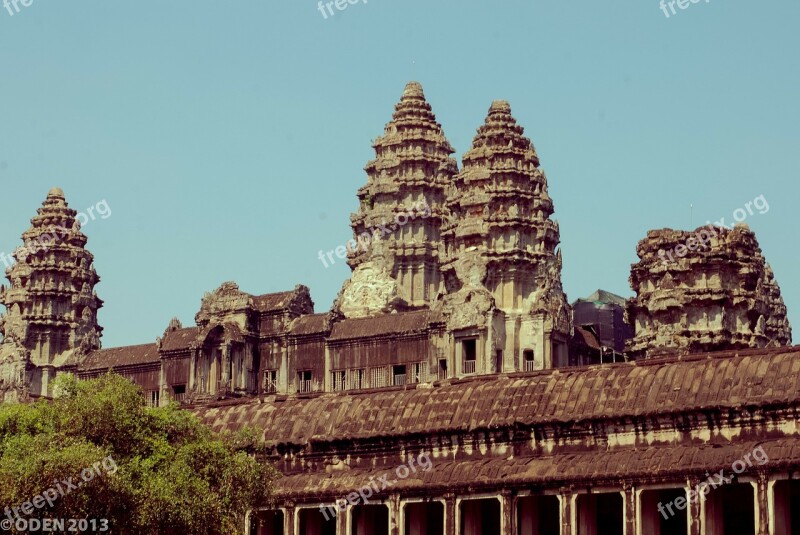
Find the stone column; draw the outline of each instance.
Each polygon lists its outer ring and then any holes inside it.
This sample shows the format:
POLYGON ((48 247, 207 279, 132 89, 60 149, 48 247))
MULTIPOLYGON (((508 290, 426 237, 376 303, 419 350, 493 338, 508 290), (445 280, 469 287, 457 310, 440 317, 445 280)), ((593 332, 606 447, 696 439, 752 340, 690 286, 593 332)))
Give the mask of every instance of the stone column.
POLYGON ((168 403, 169 390, 166 378, 165 367, 164 365, 165 361, 163 357, 160 357, 159 362, 160 362, 159 373, 159 395, 158 406, 162 406, 168 403))
MULTIPOLYGON (((542 332, 543 348, 542 364, 543 364, 542 369, 549 369, 554 367, 554 362, 553 357, 554 353, 553 342, 553 333, 552 328, 546 329, 543 328, 542 332)), ((544 325, 544 320, 539 324, 544 325)))
MULTIPOLYGON (((326 341, 325 345, 324 354, 323 379, 320 382, 322 390, 326 392, 333 391, 333 385, 331 380, 332 360, 331 350, 329 345, 326 341)), ((365 373, 369 373, 369 369, 368 367, 365 373)))
POLYGON ((390 535, 401 535, 400 527, 401 523, 401 516, 400 494, 393 494, 388 497, 385 503, 389 510, 389 531, 390 535))
POLYGON ((755 482, 756 504, 756 508, 755 515, 758 520, 759 529, 756 535, 770 535, 769 528, 769 519, 770 515, 769 504, 769 481, 765 473, 759 473, 755 482))
POLYGON ((285 508, 284 527, 284 533, 287 535, 295 535, 295 522, 296 508, 293 503, 287 503, 285 508))
POLYGON ((198 367, 200 350, 199 349, 195 349, 191 351, 191 356, 189 360, 189 372, 188 381, 186 387, 186 393, 194 392, 196 385, 196 375, 198 367))
POLYGON ((349 513, 352 507, 348 506, 343 510, 338 508, 338 503, 334 502, 335 506, 338 510, 336 518, 336 533, 339 535, 345 535, 348 533, 347 528, 347 521, 349 513))
POLYGON ((455 494, 449 493, 443 496, 445 503, 445 524, 444 535, 456 535, 457 531, 456 520, 456 505, 455 494))
MULTIPOLYGON (((294 378, 296 375, 296 364, 294 367, 290 367, 290 347, 288 343, 284 344, 281 344, 280 351, 281 358, 278 372, 276 375, 276 380, 280 386, 275 389, 281 393, 287 394, 291 392, 294 378)), ((292 361, 296 363, 296 358, 292 361)), ((292 353, 296 355, 296 351, 292 353)), ((325 350, 327 353, 327 346, 325 350)))
POLYGON ((503 491, 500 496, 503 531, 502 530, 503 535, 516 535, 516 528, 514 520, 513 507, 515 500, 510 491, 503 491))
MULTIPOLYGON (((484 368, 483 373, 488 374, 492 373, 494 367, 493 364, 495 360, 495 347, 494 343, 495 333, 494 321, 492 312, 489 312, 487 319, 487 328, 485 341, 482 345, 484 354, 483 356, 484 368)), ((502 370, 495 370, 495 373, 500 373, 502 370)))
POLYGON ((226 343, 221 349, 221 360, 220 383, 220 390, 227 391, 230 384, 230 343, 226 343))
MULTIPOLYGON (((702 535, 702 523, 703 501, 705 497, 701 491, 700 496, 695 495, 694 499, 688 502, 686 510, 689 522, 689 535, 702 535)), ((693 489, 698 489, 700 485, 706 479, 694 478, 690 478, 687 482, 689 492, 693 489)))
POLYGON ((564 488, 559 493, 559 498, 561 505, 560 511, 561 525, 561 535, 572 535, 572 506, 574 494, 573 490, 570 488, 564 488))
MULTIPOLYGON (((50 388, 50 384, 51 372, 54 372, 53 368, 49 366, 44 366, 41 370, 41 386, 39 394, 43 396, 51 396, 50 388)), ((55 373, 51 374, 55 377, 55 373)))
POLYGON ((636 535, 637 515, 636 490, 634 485, 629 482, 626 482, 623 487, 623 499, 624 521, 626 535, 636 535))

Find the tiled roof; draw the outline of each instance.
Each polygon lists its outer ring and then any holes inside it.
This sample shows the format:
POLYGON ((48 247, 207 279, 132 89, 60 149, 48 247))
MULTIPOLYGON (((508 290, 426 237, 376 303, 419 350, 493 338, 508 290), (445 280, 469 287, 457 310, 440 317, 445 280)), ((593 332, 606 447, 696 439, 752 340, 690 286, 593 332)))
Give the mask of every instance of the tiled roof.
POLYGON ((347 319, 334 324, 329 340, 349 339, 394 334, 423 332, 427 329, 429 322, 435 317, 429 310, 418 311, 383 315, 374 317, 353 319, 347 319))
POLYGON ((600 351, 601 346, 596 335, 587 329, 586 329, 577 325, 574 328, 575 332, 574 339, 582 343, 590 348, 600 351))
POLYGON ((598 304, 612 304, 625 307, 626 303, 625 298, 604 290, 599 289, 595 292, 586 298, 578 298, 573 304, 586 302, 598 304))
POLYGON ((320 313, 300 316, 293 321, 290 328, 290 334, 295 335, 305 335, 325 332, 325 320, 328 314, 326 313, 320 313))
POLYGON ((186 349, 195 341, 198 333, 198 327, 190 327, 188 328, 183 328, 168 332, 162 342, 161 350, 165 351, 172 351, 186 349))
POLYGON ((266 440, 304 445, 312 441, 327 441, 396 436, 420 433, 452 432, 501 427, 587 420, 717 408, 737 408, 773 404, 785 404, 800 401, 800 347, 765 350, 754 350, 576 368, 567 368, 524 374, 479 377, 425 388, 387 389, 352 393, 328 393, 312 398, 291 397, 281 402, 248 401, 229 405, 198 407, 196 411, 206 423, 219 430, 252 425, 264 430, 266 440))
POLYGON ((154 363, 158 363, 160 359, 158 349, 155 343, 148 344, 136 345, 97 350, 89 354, 79 366, 79 370, 93 370, 109 368, 117 368, 125 366, 154 363))
MULTIPOLYGON (((276 482, 276 489, 279 495, 286 497, 292 495, 333 496, 337 498, 362 487, 373 477, 377 480, 384 474, 392 485, 386 493, 399 491, 410 494, 417 490, 430 494, 438 489, 451 491, 460 487, 468 487, 473 492, 479 492, 481 488, 496 489, 498 485, 513 486, 545 485, 573 481, 590 481, 595 485, 601 481, 616 480, 623 478, 654 478, 684 477, 689 473, 703 474, 717 472, 722 469, 730 476, 732 463, 761 446, 766 454, 770 468, 796 469, 800 463, 800 438, 792 437, 759 442, 690 445, 652 446, 640 449, 624 448, 600 451, 564 452, 552 455, 488 457, 457 460, 430 456, 430 465, 423 457, 424 465, 414 464, 417 469, 404 479, 399 479, 392 468, 345 468, 332 473, 324 470, 313 472, 309 471, 282 476, 276 482)), ((746 469, 743 475, 758 468, 757 458, 752 457, 754 466, 746 469)))
POLYGON ((259 312, 270 312, 280 310, 286 307, 295 293, 295 290, 282 292, 266 294, 252 297, 254 309, 259 312))

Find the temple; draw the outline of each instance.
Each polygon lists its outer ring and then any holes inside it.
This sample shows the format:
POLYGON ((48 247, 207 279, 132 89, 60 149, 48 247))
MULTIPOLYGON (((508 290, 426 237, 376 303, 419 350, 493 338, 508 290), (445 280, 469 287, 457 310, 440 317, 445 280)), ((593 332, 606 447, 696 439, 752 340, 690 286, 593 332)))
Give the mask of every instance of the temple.
POLYGON ((71 360, 77 361, 99 348, 102 329, 97 322, 97 311, 103 305, 93 288, 100 280, 94 269, 92 254, 86 250, 87 237, 82 233, 76 218, 77 212, 68 207, 62 189, 53 188, 32 220, 30 228, 21 235, 24 245, 15 252, 17 262, 7 269, 6 275, 11 287, 0 286, 0 302, 7 308, 0 320, 0 332, 3 336, 0 352, 0 392, 2 400, 16 400, 28 393, 48 395, 51 391, 50 382, 58 370, 64 369, 71 360))
POLYGON ((173 319, 152 343, 101 349, 96 275, 83 233, 61 190, 51 189, 5 274, 10 285, 0 287, 0 301, 7 310, 0 319, 0 398, 8 403, 53 396, 53 377, 64 372, 87 378, 114 371, 139 384, 147 405, 181 404, 216 430, 259 429, 269 444, 271 457, 283 475, 275 484, 275 500, 248 514, 246 532, 256 535, 706 535, 800 533, 800 347, 791 347, 791 330, 778 284, 749 227, 651 231, 636 247, 639 261, 630 268, 631 299, 600 290, 570 304, 561 283, 560 231, 539 156, 505 100, 494 101, 459 166, 419 83, 408 83, 366 166, 366 184, 358 190, 347 257, 352 272, 329 310, 316 312, 309 288, 302 285, 280 293, 252 294, 229 281, 203 296, 192 325, 173 319))

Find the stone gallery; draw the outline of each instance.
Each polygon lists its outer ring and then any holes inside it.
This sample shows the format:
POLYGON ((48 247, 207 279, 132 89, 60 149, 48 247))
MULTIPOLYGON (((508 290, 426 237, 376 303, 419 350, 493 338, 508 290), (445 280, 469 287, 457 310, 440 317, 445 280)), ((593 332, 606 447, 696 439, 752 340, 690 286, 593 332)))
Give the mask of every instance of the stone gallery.
POLYGON ((635 296, 627 301, 603 291, 570 304, 562 287, 559 225, 537 153, 505 101, 495 101, 459 164, 418 82, 409 82, 366 167, 366 183, 360 190, 346 259, 352 271, 330 309, 316 313, 309 289, 301 284, 287 292, 253 295, 229 281, 203 297, 193 326, 172 320, 160 338, 142 345, 101 349, 99 281, 85 237, 61 189, 53 188, 32 220, 0 292, 6 311, 0 319, 0 398, 8 403, 53 396, 53 377, 64 372, 88 378, 113 370, 140 385, 148 405, 180 402, 218 431, 254 426, 263 432, 280 473, 274 501, 249 514, 247 531, 261 535, 665 535, 800 534, 800 348, 791 347, 791 330, 777 281, 748 226, 712 229, 682 257, 662 254, 692 240, 695 233, 666 229, 650 231, 638 245, 629 280, 635 296))

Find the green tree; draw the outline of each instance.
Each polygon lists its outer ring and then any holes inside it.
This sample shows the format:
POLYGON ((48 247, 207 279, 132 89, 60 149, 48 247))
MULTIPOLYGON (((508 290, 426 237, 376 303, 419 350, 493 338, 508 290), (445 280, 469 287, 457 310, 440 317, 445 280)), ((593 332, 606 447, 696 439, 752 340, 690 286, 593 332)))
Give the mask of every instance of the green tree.
POLYGON ((80 380, 68 375, 58 377, 56 388, 60 395, 54 400, 41 400, 33 404, 0 405, 0 513, 0 518, 20 516, 26 518, 104 518, 108 520, 108 533, 131 534, 185 533, 203 535, 242 533, 246 511, 269 500, 276 471, 266 460, 265 446, 254 429, 246 429, 235 434, 216 434, 202 424, 196 416, 173 405, 162 408, 147 408, 139 388, 122 376, 107 374, 96 379, 80 380))

